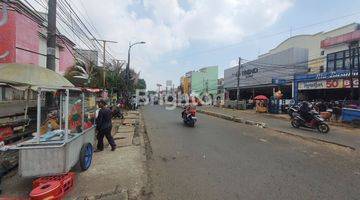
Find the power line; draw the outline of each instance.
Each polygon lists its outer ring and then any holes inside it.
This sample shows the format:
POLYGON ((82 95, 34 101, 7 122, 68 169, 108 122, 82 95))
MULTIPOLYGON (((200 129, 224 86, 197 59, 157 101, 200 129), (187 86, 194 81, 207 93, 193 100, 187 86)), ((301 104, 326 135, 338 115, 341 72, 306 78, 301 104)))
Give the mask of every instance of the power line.
MULTIPOLYGON (((286 33, 290 30, 283 30, 285 31, 280 31, 278 32, 257 37, 256 36, 261 35, 260 33, 254 34, 250 36, 248 36, 249 40, 244 40, 227 45, 210 49, 200 51, 192 52, 184 56, 172 57, 164 61, 156 62, 157 63, 164 63, 169 61, 173 59, 180 59, 194 56, 220 50, 232 47, 249 42, 253 42, 254 41, 268 38, 286 33), (257 38, 252 39, 250 39, 254 37, 256 37, 257 38)), ((342 19, 360 14, 360 11, 357 11, 349 14, 336 17, 325 20, 310 24, 293 28, 292 27, 292 31, 305 29, 311 27, 327 23, 341 19, 342 19)))
MULTIPOLYGON (((66 21, 63 16, 59 15, 60 20, 72 31, 73 31, 74 35, 79 38, 82 43, 90 49, 92 49, 84 40, 84 38, 80 37, 79 34, 85 36, 87 40, 89 40, 91 43, 91 40, 81 28, 79 27, 82 33, 79 32, 74 28, 70 25, 68 24, 70 23, 66 21)), ((94 46, 96 50, 97 48, 97 51, 101 53, 102 52, 99 47, 95 46, 97 45, 92 44, 93 48, 94 46)), ((62 8, 60 9, 62 14, 65 15, 66 15, 65 11, 62 10, 62 8)), ((110 61, 106 61, 109 62, 110 64, 110 61)))
MULTIPOLYGON (((65 3, 75 15, 75 16, 78 20, 83 26, 86 30, 91 36, 92 38, 96 38, 95 37, 88 28, 85 24, 80 18, 74 10, 67 0, 60 0, 60 2, 62 1, 66 2, 65 3)), ((106 53, 108 53, 108 55, 114 59, 116 58, 109 52, 105 50, 106 53)), ((96 40, 99 45, 101 46, 100 42, 96 40)))
MULTIPOLYGON (((19 13, 22 14, 29 19, 35 22, 35 23, 39 23, 38 22, 34 20, 32 16, 28 16, 30 15, 21 10, 9 3, 6 4, 11 8, 15 10, 19 13)), ((39 15, 35 8, 26 0, 22 0, 27 4, 29 5, 29 7, 35 12, 32 14, 36 14, 36 16, 43 20, 43 21, 47 23, 47 21, 43 16, 39 15)), ((57 31, 60 35, 59 36, 58 38, 63 42, 65 46, 68 50, 73 56, 74 58, 78 57, 74 55, 74 53, 70 49, 67 44, 62 37, 63 37, 60 33, 58 29, 57 31)), ((78 52, 78 54, 85 58, 87 57, 78 52)), ((46 26, 42 24, 40 24, 41 26, 46 28, 46 26)), ((67 32, 65 28, 60 24, 60 26, 62 26, 66 32, 67 32)), ((38 1, 37 3, 39 3, 38 1)), ((41 5, 40 3, 39 5, 41 5)))

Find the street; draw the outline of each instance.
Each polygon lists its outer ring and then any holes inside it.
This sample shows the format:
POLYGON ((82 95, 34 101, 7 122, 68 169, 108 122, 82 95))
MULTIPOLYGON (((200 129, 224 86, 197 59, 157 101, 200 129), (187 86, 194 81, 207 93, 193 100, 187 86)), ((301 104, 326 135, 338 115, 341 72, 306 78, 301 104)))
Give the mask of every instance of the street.
POLYGON ((161 106, 145 106, 143 110, 148 135, 152 149, 152 154, 148 162, 152 191, 152 199, 358 199, 360 195, 360 162, 358 152, 347 149, 324 144, 307 141, 278 133, 271 130, 232 122, 198 113, 198 122, 194 128, 184 126, 180 117, 181 109, 167 110, 161 106))

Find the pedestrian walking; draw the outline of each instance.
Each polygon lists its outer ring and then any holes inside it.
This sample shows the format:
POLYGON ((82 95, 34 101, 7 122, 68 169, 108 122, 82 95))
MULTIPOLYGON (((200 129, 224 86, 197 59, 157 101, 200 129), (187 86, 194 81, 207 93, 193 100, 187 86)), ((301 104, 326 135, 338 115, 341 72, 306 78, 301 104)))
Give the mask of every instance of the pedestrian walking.
POLYGON ((96 126, 98 143, 97 146, 97 151, 103 151, 104 147, 103 140, 105 136, 111 147, 111 151, 113 151, 116 149, 116 145, 114 140, 111 134, 112 126, 112 111, 108 108, 106 103, 103 99, 98 102, 98 105, 100 109, 98 115, 96 119, 96 126))

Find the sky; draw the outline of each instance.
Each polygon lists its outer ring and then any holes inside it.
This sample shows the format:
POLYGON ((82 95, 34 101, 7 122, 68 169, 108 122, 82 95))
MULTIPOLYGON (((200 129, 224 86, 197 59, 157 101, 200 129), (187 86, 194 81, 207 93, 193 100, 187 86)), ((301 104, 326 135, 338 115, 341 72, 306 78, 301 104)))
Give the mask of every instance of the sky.
POLYGON ((223 76, 224 69, 236 65, 238 57, 247 60, 255 59, 259 55, 267 52, 289 37, 300 34, 312 34, 322 31, 327 31, 354 22, 360 22, 360 0, 354 0, 221 0, 89 0, 69 0, 82 16, 96 28, 99 36, 105 39, 117 41, 119 43, 109 45, 109 51, 118 59, 127 59, 127 51, 129 42, 145 41, 146 45, 138 45, 133 47, 131 53, 131 67, 140 72, 140 76, 146 80, 148 89, 155 90, 157 82, 165 86, 165 80, 172 80, 177 86, 182 75, 189 71, 215 65, 219 66, 219 78, 223 76))

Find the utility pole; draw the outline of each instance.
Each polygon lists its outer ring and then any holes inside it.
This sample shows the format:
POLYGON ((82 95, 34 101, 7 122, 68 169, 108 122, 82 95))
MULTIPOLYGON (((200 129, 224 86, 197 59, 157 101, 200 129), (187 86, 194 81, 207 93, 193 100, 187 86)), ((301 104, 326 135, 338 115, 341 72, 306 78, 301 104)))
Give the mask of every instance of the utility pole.
POLYGON ((237 96, 236 103, 237 109, 239 109, 239 105, 240 91, 240 79, 241 71, 240 73, 241 65, 241 58, 239 57, 238 65, 238 69, 236 74, 237 78, 237 96))
POLYGON ((350 65, 350 97, 352 101, 354 98, 353 83, 353 75, 352 71, 353 73, 354 61, 354 53, 352 48, 352 44, 349 44, 349 49, 350 65))
POLYGON ((49 0, 48 3, 48 16, 47 21, 48 19, 47 34, 47 51, 46 64, 46 68, 55 71, 55 66, 56 38, 56 8, 57 0, 49 0))
MULTIPOLYGON (((56 65, 55 61, 56 47, 56 10, 57 0, 49 0, 48 3, 48 14, 47 19, 48 23, 47 30, 47 49, 46 64, 46 68, 55 71, 56 65)), ((46 93, 45 98, 45 107, 48 108, 52 106, 53 102, 53 97, 51 93, 46 93)))
POLYGON ((358 64, 357 69, 358 77, 357 75, 358 83, 357 81, 358 85, 358 100, 360 104, 360 57, 359 52, 360 54, 359 50, 360 46, 358 42, 357 51, 357 66, 358 64))
POLYGON ((99 39, 95 39, 95 38, 92 40, 96 40, 102 42, 103 42, 103 87, 106 88, 106 44, 107 42, 112 43, 118 43, 115 41, 107 40, 99 39))

